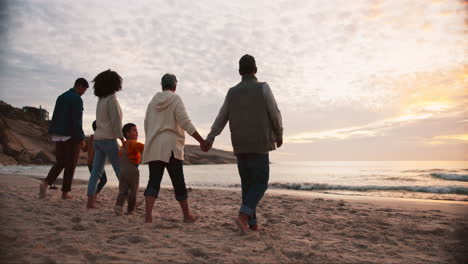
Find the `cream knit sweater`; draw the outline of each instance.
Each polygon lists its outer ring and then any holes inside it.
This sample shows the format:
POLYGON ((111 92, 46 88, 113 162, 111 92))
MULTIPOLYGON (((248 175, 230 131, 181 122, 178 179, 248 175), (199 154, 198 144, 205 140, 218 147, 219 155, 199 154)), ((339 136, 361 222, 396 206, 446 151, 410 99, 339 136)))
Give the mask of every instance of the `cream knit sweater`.
POLYGON ((113 94, 106 97, 99 99, 97 103, 96 112, 96 122, 97 128, 94 134, 94 140, 108 139, 112 139, 123 138, 122 129, 122 112, 118 101, 115 94, 113 94))
POLYGON ((145 147, 142 159, 142 163, 147 163, 151 161, 161 161, 168 162, 173 152, 176 159, 183 160, 184 158, 185 130, 190 136, 197 131, 188 116, 183 101, 178 95, 171 91, 163 91, 156 94, 152 99, 148 105, 144 122, 145 138, 145 147))

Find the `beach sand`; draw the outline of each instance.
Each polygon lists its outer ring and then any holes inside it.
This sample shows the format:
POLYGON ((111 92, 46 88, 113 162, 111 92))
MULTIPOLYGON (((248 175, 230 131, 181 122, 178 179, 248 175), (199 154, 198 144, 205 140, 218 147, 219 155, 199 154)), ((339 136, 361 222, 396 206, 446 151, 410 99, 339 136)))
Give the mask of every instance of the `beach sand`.
MULTIPOLYGON (((85 185, 74 182, 73 189, 74 200, 60 200, 60 190, 49 190, 45 199, 37 199, 39 181, 30 177, 2 174, 0 178, 1 232, 1 263, 468 263, 468 203, 430 203, 392 199, 371 200, 363 198, 338 198, 324 194, 304 195, 291 195, 273 190, 267 192, 258 209, 259 224, 268 229, 241 236, 233 221, 239 208, 240 190, 226 190, 195 188, 189 193, 191 208, 199 217, 199 222, 184 225, 178 203, 174 200, 172 190, 163 188, 155 206, 153 224, 144 224, 144 211, 142 205, 133 216, 114 216, 113 208, 118 188, 106 187, 99 199, 99 210, 85 210, 85 185)), ((139 201, 143 196, 143 188, 140 188, 139 201)))

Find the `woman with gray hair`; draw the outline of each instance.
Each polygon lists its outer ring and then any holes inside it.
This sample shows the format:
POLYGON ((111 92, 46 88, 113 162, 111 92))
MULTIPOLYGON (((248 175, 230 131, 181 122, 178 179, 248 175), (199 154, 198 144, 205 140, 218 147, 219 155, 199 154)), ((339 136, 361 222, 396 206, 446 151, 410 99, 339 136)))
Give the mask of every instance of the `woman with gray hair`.
POLYGON ((184 130, 201 144, 205 144, 203 139, 196 130, 188 116, 182 99, 175 93, 177 85, 177 80, 175 75, 171 74, 165 74, 161 80, 162 92, 158 92, 152 99, 148 105, 144 122, 145 136, 145 148, 143 154, 142 163, 148 163, 150 173, 147 187, 144 193, 145 197, 146 216, 145 219, 146 223, 152 223, 152 211, 155 201, 158 196, 160 189, 160 185, 163 175, 165 169, 167 169, 173 185, 176 199, 180 203, 185 223, 194 223, 197 219, 189 212, 188 197, 184 178, 183 169, 185 134, 184 130))

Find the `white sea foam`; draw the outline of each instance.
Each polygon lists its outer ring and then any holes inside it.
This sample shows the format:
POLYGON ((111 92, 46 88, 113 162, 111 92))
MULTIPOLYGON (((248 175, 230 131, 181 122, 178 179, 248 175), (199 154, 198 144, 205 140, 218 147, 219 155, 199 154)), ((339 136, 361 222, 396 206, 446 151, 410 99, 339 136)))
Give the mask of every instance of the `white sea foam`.
POLYGON ((429 174, 433 177, 447 180, 456 181, 468 181, 468 175, 464 174, 457 174, 439 173, 431 173, 433 174, 429 174))
POLYGON ((322 184, 300 183, 271 183, 270 186, 272 188, 284 189, 297 190, 306 190, 310 191, 317 190, 340 190, 363 191, 397 191, 420 192, 428 193, 447 194, 457 194, 468 195, 468 188, 457 186, 390 186, 368 185, 357 186, 345 185, 322 184))

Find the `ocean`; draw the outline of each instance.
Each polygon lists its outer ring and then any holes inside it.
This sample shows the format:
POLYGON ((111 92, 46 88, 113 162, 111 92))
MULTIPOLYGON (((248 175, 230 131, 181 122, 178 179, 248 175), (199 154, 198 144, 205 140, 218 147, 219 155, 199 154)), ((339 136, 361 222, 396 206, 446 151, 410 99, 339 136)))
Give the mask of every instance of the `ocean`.
MULTIPOLYGON (((425 199, 468 201, 468 161, 326 161, 311 161, 309 162, 284 162, 272 163, 270 169, 270 188, 279 189, 285 189, 298 192, 314 192, 341 195, 352 195, 378 197, 391 197, 425 199)), ((184 166, 185 179, 188 187, 212 187, 239 188, 240 181, 235 163, 224 165, 188 165, 184 166)), ((50 166, 0 166, 0 173, 21 174, 25 175, 46 176, 50 166)), ((140 165, 140 187, 146 186, 149 174, 148 165, 140 165)), ((89 173, 87 167, 77 167, 74 179, 89 180, 89 173)), ((108 176, 108 184, 115 186, 119 184, 110 164, 105 169, 108 176)), ((162 185, 167 187, 171 186, 170 179, 166 171, 162 185)))

